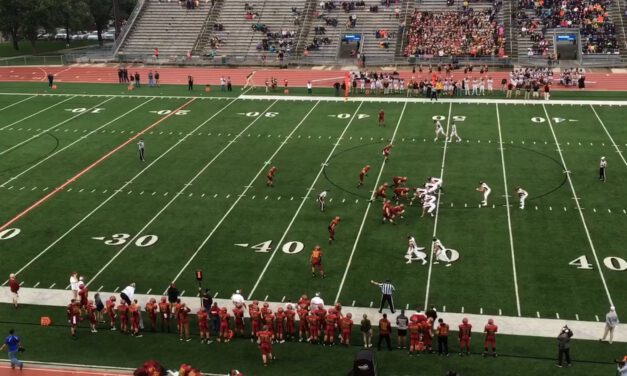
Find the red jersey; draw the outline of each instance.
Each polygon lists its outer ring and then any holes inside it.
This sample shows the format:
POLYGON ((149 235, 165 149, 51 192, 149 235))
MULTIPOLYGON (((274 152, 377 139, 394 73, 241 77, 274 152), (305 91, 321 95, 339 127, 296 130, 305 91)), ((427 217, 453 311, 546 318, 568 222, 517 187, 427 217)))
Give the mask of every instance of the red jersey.
POLYGON ((318 316, 314 314, 311 314, 307 316, 307 322, 309 326, 310 329, 317 328, 318 328, 319 321, 319 317, 318 316))
POLYGON ((80 304, 81 306, 85 306, 87 305, 88 297, 88 293, 89 291, 87 287, 85 285, 84 287, 80 289, 78 293, 80 300, 80 304))
POLYGON ((389 335, 391 331, 391 325, 388 319, 380 319, 379 322, 379 331, 380 335, 389 335))
POLYGON ((313 264, 320 264, 323 254, 322 250, 318 249, 314 249, 310 257, 310 262, 313 264))
POLYGON ((151 302, 148 302, 145 307, 145 309, 148 314, 150 318, 152 318, 156 317, 156 314, 157 308, 155 304, 151 302))
POLYGON ((408 194, 410 189, 406 187, 399 187, 394 189, 394 195, 398 197, 407 197, 407 193, 408 194))
POLYGON ((169 318, 170 316, 170 307, 168 303, 166 302, 160 302, 158 305, 159 311, 161 314, 163 318, 169 318))
POLYGON ((268 178, 272 178, 276 172, 277 170, 277 168, 275 167, 273 167, 268 170, 267 175, 268 178))
POLYGON ((378 114, 379 121, 380 120, 384 120, 385 114, 385 113, 382 109, 378 114))
POLYGON ((408 326, 408 330, 410 335, 410 338, 415 340, 419 339, 419 338, 421 331, 421 323, 417 322, 410 322, 408 326))
POLYGON ((313 311, 313 312, 318 318, 321 324, 322 323, 325 321, 326 314, 328 312, 324 309, 319 308, 313 311))
POLYGON ((330 231, 331 230, 335 230, 335 228, 340 221, 340 219, 338 218, 334 218, 331 222, 329 226, 330 231))
POLYGON ((274 323, 275 317, 273 313, 267 313, 263 318, 264 323, 268 328, 268 330, 273 331, 274 331, 274 323))
POLYGON ((197 312, 197 317, 199 326, 201 330, 202 331, 207 329, 209 324, 208 321, 208 313, 204 310, 202 309, 197 312))
POLYGON ((468 323, 466 324, 464 324, 463 323, 459 325, 459 338, 465 339, 471 337, 471 333, 472 325, 468 323))
POLYGON ((277 312, 275 320, 275 324, 278 331, 281 332, 284 327, 286 318, 286 316, 285 312, 277 312))
POLYGON ((396 205, 398 206, 393 206, 391 209, 392 214, 395 215, 400 215, 404 214, 405 210, 404 205, 396 205))
POLYGON ((189 313, 191 310, 190 308, 186 306, 183 306, 179 308, 177 312, 177 316, 178 320, 182 323, 188 323, 189 321, 189 313))
POLYGON ((295 318, 296 312, 292 309, 288 309, 285 313, 286 321, 288 328, 292 328, 295 327, 295 318))
POLYGON ((331 313, 332 314, 328 314, 325 319, 326 329, 329 330, 333 330, 335 329, 337 316, 335 314, 331 313))
POLYGON ((243 320, 244 314, 244 310, 241 308, 236 307, 232 309, 233 315, 234 316, 236 321, 239 320, 243 320))
POLYGON ((353 320, 350 319, 346 317, 345 317, 340 320, 340 328, 341 328, 343 332, 350 332, 352 329, 353 324, 353 320))
POLYGON ((220 311, 219 315, 220 321, 221 326, 226 326, 228 327, 230 323, 230 314, 227 312, 220 311))
POLYGON ((484 331, 486 335, 486 337, 490 338, 491 337, 495 337, 496 334, 498 330, 498 328, 496 325, 492 324, 487 324, 484 329, 484 331))
POLYGON ((10 282, 10 290, 12 293, 16 293, 19 291, 20 287, 20 285, 17 279, 11 279, 10 282))
POLYGON ((298 302, 298 306, 306 310, 310 305, 310 300, 306 298, 300 298, 298 302))
POLYGON ((96 311, 97 311, 95 306, 91 304, 89 304, 86 306, 88 318, 91 324, 96 324, 96 311))
POLYGON ((119 315, 122 319, 126 319, 128 316, 128 306, 124 304, 121 304, 117 306, 117 310, 119 315))
POLYGON ((391 144, 387 145, 383 150, 383 154, 386 156, 388 156, 390 153, 392 146, 391 144))
POLYGON ((368 171, 369 173, 370 167, 371 166, 366 166, 361 170, 360 175, 363 176, 367 175, 368 171))
POLYGON ((445 323, 441 323, 436 329, 438 336, 442 336, 443 337, 448 336, 449 332, 449 325, 445 323))
POLYGON ((261 344, 271 344, 272 342, 272 336, 273 336, 272 332, 266 330, 262 330, 257 333, 257 336, 261 344))
POLYGON ((380 185, 376 192, 376 197, 381 197, 386 198, 386 191, 388 187, 385 185, 380 185))
POLYGON ((111 317, 115 317, 115 302, 111 300, 107 300, 106 303, 105 308, 107 312, 111 317))
POLYGON ((407 177, 401 176, 396 176, 394 177, 393 178, 393 182, 395 186, 397 186, 401 185, 407 181, 407 177))

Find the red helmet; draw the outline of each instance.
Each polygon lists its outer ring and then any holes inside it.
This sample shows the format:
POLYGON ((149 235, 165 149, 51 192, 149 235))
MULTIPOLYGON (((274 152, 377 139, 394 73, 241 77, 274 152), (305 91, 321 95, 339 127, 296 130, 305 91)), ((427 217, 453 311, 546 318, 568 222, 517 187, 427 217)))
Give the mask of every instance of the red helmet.
POLYGON ((468 322, 468 318, 463 318, 462 322, 465 324, 469 323, 468 322))
POLYGON ((161 302, 166 302, 167 300, 168 299, 164 296, 162 297, 161 298, 161 302))
POLYGON ((279 312, 283 312, 283 308, 281 307, 279 307, 277 311, 279 312))
POLYGON ((292 310, 293 308, 292 304, 287 304, 287 307, 286 307, 288 310, 292 310))
POLYGON ((252 304, 254 305, 258 305, 259 304, 258 300, 253 300, 252 304))
POLYGON ((494 324, 494 320, 493 319, 489 319, 488 322, 489 325, 493 325, 494 324))
POLYGON ((226 307, 222 307, 220 308, 221 312, 227 312, 227 311, 226 307))
POLYGON ((410 320, 415 323, 418 322, 418 317, 417 315, 413 315, 410 320))
POLYGON ((268 302, 264 302, 263 305, 263 307, 268 308, 269 307, 269 303, 268 302))
POLYGON ((116 297, 115 296, 111 296, 109 299, 109 300, 114 301, 116 301, 116 297))
POLYGON ((346 314, 346 317, 350 319, 351 317, 352 319, 352 315, 350 312, 346 314))

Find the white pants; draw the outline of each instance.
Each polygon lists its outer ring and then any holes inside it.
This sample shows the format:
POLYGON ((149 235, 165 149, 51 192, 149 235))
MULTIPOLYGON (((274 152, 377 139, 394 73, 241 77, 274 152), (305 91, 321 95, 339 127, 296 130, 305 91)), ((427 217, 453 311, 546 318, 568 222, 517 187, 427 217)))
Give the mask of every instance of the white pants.
POLYGON ((525 201, 528 195, 529 194, 524 194, 520 196, 520 207, 523 208, 524 208, 525 204, 525 201))
POLYGON ((457 132, 452 132, 449 137, 449 141, 453 141, 452 140, 454 136, 457 140, 457 141, 461 141, 461 137, 458 136, 457 132))
POLYGON ((487 189, 483 192, 484 198, 483 203, 487 205, 488 199, 491 192, 491 189, 487 189))
POLYGON ((423 247, 409 247, 405 256, 405 257, 408 261, 408 263, 418 260, 422 261, 423 265, 427 263, 426 256, 427 258, 426 252, 420 252, 426 248, 423 247))

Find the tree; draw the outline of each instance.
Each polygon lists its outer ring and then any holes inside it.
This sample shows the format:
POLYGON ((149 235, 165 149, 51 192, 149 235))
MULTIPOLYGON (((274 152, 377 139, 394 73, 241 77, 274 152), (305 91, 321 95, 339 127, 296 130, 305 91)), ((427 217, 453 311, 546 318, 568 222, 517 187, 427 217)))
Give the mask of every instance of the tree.
POLYGON ((102 31, 106 28, 108 23, 112 16, 112 0, 86 0, 86 3, 89 9, 96 30, 98 34, 99 45, 102 46, 103 42, 102 31))
POLYGON ((19 36, 20 20, 20 16, 22 5, 22 0, 0 0, 0 32, 10 36, 14 49, 19 51, 19 44, 18 46, 19 36))
POLYGON ((53 9, 54 11, 54 16, 52 17, 56 22, 56 24, 64 27, 66 32, 66 42, 69 46, 71 37, 71 31, 80 30, 86 28, 91 22, 91 18, 88 5, 82 0, 52 0, 55 5, 53 9))
POLYGON ((20 35, 31 42, 32 53, 36 52, 36 48, 35 46, 40 28, 50 29, 54 27, 53 20, 49 16, 49 11, 51 6, 54 6, 53 0, 21 0, 22 8, 19 15, 22 23, 20 30, 20 35))

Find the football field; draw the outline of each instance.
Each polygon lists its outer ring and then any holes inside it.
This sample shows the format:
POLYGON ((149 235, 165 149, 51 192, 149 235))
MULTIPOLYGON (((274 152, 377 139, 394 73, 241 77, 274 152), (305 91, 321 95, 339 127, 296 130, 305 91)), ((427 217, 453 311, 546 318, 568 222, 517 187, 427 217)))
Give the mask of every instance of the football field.
POLYGON ((84 275, 91 291, 118 291, 131 282, 137 282, 137 293, 161 295, 172 281, 187 296, 197 294, 196 270, 204 270, 203 285, 222 298, 240 288, 249 299, 286 301, 319 291, 327 302, 339 301, 345 306, 378 306, 379 291, 369 281, 391 279, 396 287, 395 302, 405 308, 435 304, 439 311, 598 321, 613 303, 620 312, 627 300, 627 256, 624 231, 627 225, 627 178, 625 108, 583 102, 519 104, 495 103, 479 99, 471 103, 422 103, 399 97, 383 102, 355 97, 346 102, 332 98, 306 98, 232 96, 176 97, 172 96, 96 95, 75 85, 77 94, 41 95, 1 93, 0 103, 0 276, 16 271, 24 287, 66 289, 71 271, 84 275), (421 187, 429 176, 441 177, 444 182, 434 217, 421 217, 420 205, 401 200, 407 208, 403 219, 382 225, 382 199, 371 201, 374 189, 396 176, 408 176, 407 187, 421 187), (427 255, 427 263, 406 263, 407 235, 413 235, 427 255), (434 141, 433 120, 440 120, 448 133, 454 122, 463 142, 434 141), (326 278, 312 278, 309 257, 314 245, 321 245, 326 278), (431 257, 431 240, 435 235, 449 250, 450 266, 431 257), (334 244, 329 244, 327 226, 336 215, 341 217, 334 244), (480 207, 484 195, 475 190, 481 180, 492 188, 487 207, 480 207), (607 182, 599 182, 598 171, 601 156, 608 159, 607 182), (524 210, 519 208, 516 186, 530 192, 524 210), (372 166, 363 186, 357 187, 359 172, 366 165, 372 166), (266 171, 276 165, 274 187, 266 186, 266 171), (316 202, 319 192, 329 191, 323 213, 316 202), (143 137, 147 159, 139 161, 137 144, 143 137), (389 160, 384 162, 381 149, 390 142, 393 146, 389 160), (378 126, 377 113, 385 110, 385 126, 378 126))

